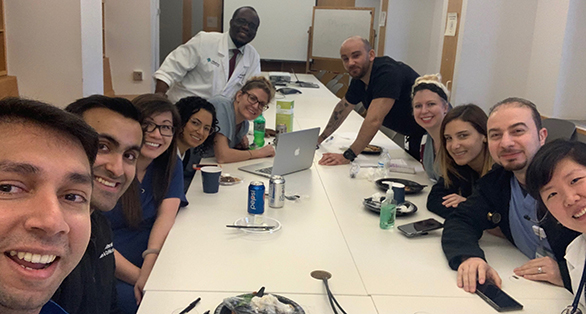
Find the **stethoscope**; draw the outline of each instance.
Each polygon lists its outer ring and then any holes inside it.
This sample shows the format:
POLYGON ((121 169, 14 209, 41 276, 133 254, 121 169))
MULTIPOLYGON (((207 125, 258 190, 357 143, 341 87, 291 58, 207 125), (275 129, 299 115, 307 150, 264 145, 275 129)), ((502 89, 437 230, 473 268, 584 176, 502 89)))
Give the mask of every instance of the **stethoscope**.
POLYGON ((571 305, 567 306, 561 313, 562 314, 582 314, 582 312, 578 307, 579 300, 586 282, 586 262, 585 264, 579 285, 573 301, 571 305))

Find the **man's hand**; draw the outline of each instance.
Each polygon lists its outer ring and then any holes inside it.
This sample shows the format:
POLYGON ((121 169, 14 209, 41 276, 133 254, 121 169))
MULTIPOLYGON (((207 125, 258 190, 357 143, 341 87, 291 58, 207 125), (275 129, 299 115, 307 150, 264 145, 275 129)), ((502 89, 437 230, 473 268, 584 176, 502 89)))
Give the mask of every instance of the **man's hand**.
POLYGON ((344 158, 343 154, 329 153, 324 153, 320 161, 319 162, 320 165, 329 165, 327 166, 336 165, 349 164, 350 162, 348 159, 344 158))
POLYGON ((558 263, 553 259, 549 257, 543 257, 531 260, 523 265, 519 267, 514 269, 514 273, 517 275, 533 281, 546 281, 558 286, 563 286, 563 281, 559 269, 558 263))
POLYGON ((466 201, 466 198, 459 195, 455 193, 448 195, 443 197, 443 200, 442 205, 446 207, 457 207, 459 203, 466 201))
POLYGON ((462 288, 466 291, 472 293, 476 292, 476 283, 484 284, 488 279, 500 288, 502 281, 497 272, 482 259, 477 257, 471 257, 462 262, 458 268, 457 283, 458 287, 462 288))

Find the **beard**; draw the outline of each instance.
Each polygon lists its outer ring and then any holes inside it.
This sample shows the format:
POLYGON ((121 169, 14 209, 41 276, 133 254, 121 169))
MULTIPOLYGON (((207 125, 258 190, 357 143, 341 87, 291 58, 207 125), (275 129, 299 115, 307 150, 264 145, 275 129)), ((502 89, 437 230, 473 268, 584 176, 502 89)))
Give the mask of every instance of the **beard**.
POLYGON ((527 166, 528 162, 526 159, 525 161, 521 162, 513 162, 506 164, 502 164, 503 168, 508 171, 513 171, 511 172, 522 170, 527 166))
POLYGON ((348 72, 350 76, 354 79, 360 79, 364 77, 367 72, 370 65, 370 63, 367 63, 361 66, 355 66, 351 68, 348 69, 348 72), (358 69, 358 72, 354 74, 350 71, 356 71, 354 70, 358 69))

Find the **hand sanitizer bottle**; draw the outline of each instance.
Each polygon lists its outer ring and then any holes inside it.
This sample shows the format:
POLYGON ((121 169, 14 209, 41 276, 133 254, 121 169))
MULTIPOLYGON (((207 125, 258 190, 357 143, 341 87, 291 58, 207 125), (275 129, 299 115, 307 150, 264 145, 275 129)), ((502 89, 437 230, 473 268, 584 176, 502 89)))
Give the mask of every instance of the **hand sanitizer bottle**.
POLYGON ((389 229, 395 226, 396 211, 396 207, 397 205, 394 199, 394 193, 391 187, 387 191, 385 198, 381 205, 380 212, 380 229, 389 229))

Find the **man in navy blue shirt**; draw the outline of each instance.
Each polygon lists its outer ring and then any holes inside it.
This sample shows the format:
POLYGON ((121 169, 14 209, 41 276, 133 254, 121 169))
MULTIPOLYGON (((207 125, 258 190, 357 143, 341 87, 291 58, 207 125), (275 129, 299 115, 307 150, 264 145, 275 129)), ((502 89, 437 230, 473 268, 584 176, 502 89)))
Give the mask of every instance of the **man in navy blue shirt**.
POLYGON ((44 314, 65 313, 61 308, 49 300, 62 281, 79 262, 88 244, 90 236, 90 201, 92 194, 92 170, 98 147, 97 134, 80 119, 57 108, 40 102, 15 98, 0 100, 0 132, 3 136, 0 146, 0 250, 4 253, 0 255, 0 313, 44 314))

